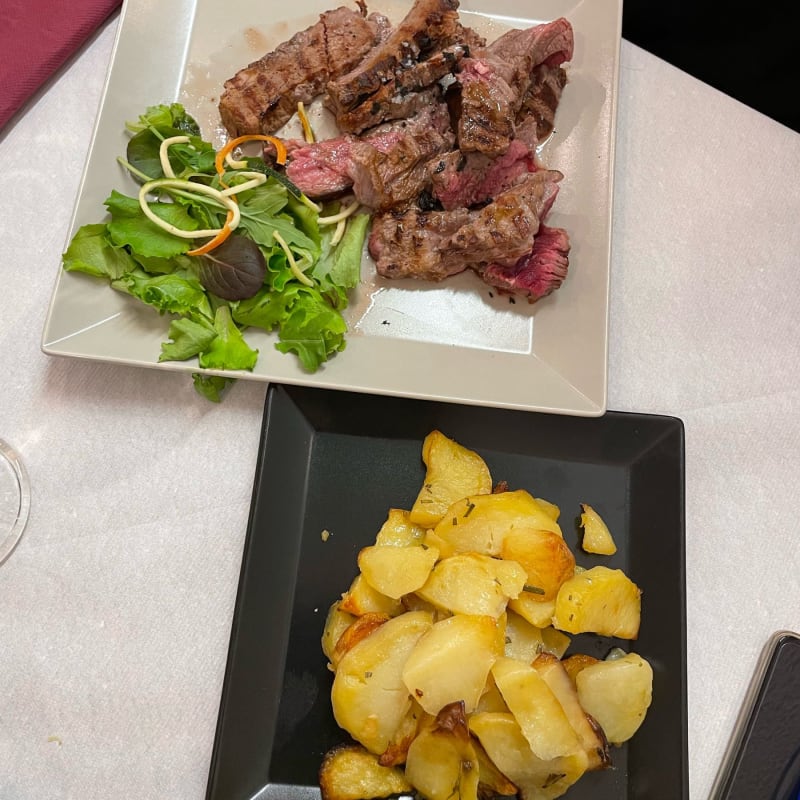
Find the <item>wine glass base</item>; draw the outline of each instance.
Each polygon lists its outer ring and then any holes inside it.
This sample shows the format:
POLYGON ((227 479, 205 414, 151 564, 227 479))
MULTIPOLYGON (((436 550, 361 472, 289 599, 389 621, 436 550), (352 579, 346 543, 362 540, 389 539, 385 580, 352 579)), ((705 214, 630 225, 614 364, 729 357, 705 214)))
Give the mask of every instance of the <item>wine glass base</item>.
POLYGON ((16 452, 0 438, 0 565, 4 562, 14 550, 20 539, 27 523, 30 507, 30 485, 26 469, 16 452))

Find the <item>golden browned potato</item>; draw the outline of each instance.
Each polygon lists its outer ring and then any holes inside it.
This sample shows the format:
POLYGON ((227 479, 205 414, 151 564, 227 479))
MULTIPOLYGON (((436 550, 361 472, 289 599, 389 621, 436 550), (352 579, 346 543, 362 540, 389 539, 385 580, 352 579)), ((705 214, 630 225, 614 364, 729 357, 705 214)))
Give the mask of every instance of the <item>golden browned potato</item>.
POLYGON ((540 595, 522 590, 518 597, 509 599, 508 608, 521 616, 531 624, 540 628, 545 628, 551 625, 555 607, 555 600, 544 601, 540 595))
POLYGON ((641 610, 641 591, 622 570, 597 566, 578 574, 564 583, 558 592, 553 619, 553 626, 569 633, 595 632, 602 635, 627 639, 636 639, 639 630, 641 610))
MULTIPOLYGON (((436 539, 449 543, 454 552, 474 552, 494 556, 500 556, 503 540, 510 531, 519 528, 546 530, 562 535, 559 525, 533 496, 524 489, 499 493, 474 496, 461 496, 448 509, 434 529, 436 539)), ((441 545, 443 556, 449 552, 441 545)))
POLYGON ((438 550, 432 547, 412 546, 383 546, 375 545, 363 548, 358 554, 358 565, 365 580, 378 592, 393 599, 399 600, 402 596, 415 591, 425 584, 439 556, 438 550))
POLYGON ((638 654, 630 653, 623 657, 610 660, 599 661, 584 668, 576 676, 577 693, 582 706, 601 726, 608 740, 614 744, 621 744, 633 736, 644 720, 652 699, 653 672, 649 663, 638 654))
POLYGON ((387 518, 376 536, 375 544, 383 546, 405 546, 420 545, 424 542, 426 535, 426 529, 411 522, 409 511, 394 508, 389 510, 387 518))
POLYGON ((391 618, 387 615, 377 612, 369 612, 356 618, 341 632, 335 643, 331 654, 329 658, 335 669, 343 656, 358 643, 370 635, 379 627, 391 618))
POLYGON ((525 569, 527 576, 525 591, 534 592, 544 601, 553 600, 564 581, 573 576, 575 565, 575 558, 563 538, 552 531, 523 527, 515 527, 506 534, 502 542, 500 554, 503 559, 517 562, 525 569))
POLYGON ((423 443, 422 457, 427 469, 423 485, 408 517, 412 523, 428 529, 435 526, 453 502, 469 495, 488 494, 492 489, 492 480, 488 467, 479 455, 449 438, 436 429, 427 435, 423 443))
POLYGON ((607 741, 602 729, 587 713, 580 703, 576 688, 560 660, 552 654, 542 654, 532 664, 559 701, 571 725, 575 731, 587 756, 587 771, 604 768, 610 765, 610 759, 607 741))
POLYGON ((413 790, 401 769, 383 766, 379 764, 377 756, 358 745, 343 745, 329 751, 324 757, 319 773, 319 782, 321 790, 322 800, 362 800, 366 798, 382 798, 413 790))
POLYGON ((454 613, 499 616, 504 613, 509 599, 519 596, 525 583, 526 573, 520 565, 476 553, 462 553, 443 559, 435 566, 426 582, 416 593, 440 609, 454 613))
POLYGON ((580 523, 583 530, 582 549, 590 553, 606 555, 613 555, 617 550, 613 537, 605 522, 594 508, 587 504, 581 504, 582 512, 580 519, 580 523))
POLYGON ((485 687, 487 676, 497 657, 502 654, 503 642, 500 629, 494 617, 457 614, 434 624, 418 641, 408 657, 402 672, 402 678, 409 692, 428 714, 435 715, 445 706, 458 701, 463 703, 469 714, 475 709, 485 687))
POLYGON ((341 610, 339 602, 334 602, 329 608, 326 618, 321 639, 322 649, 332 666, 335 666, 333 655, 336 644, 342 634, 352 623, 356 619, 353 615, 341 610))
POLYGON ((478 739, 474 735, 472 739, 479 769, 479 779, 478 792, 479 798, 509 797, 517 795, 518 789, 498 768, 490 758, 478 739))
POLYGON ((548 759, 538 758, 532 751, 517 721, 511 713, 480 713, 471 716, 469 722, 470 730, 478 739, 493 763, 518 789, 521 800, 553 800, 565 794, 568 790, 586 771, 587 761, 585 752, 579 748, 571 755, 548 759))
POLYGON ((590 655, 577 653, 570 656, 562 661, 565 669, 573 682, 575 683, 577 675, 581 670, 590 665, 600 660, 590 655))
MULTIPOLYGON (((510 711, 517 722, 533 754, 539 758, 545 760, 571 755, 583 750, 581 743, 558 699, 536 669, 528 664, 504 657, 497 660, 492 668, 493 677, 510 711)), ((506 773, 515 782, 514 776, 506 773)))
POLYGON ((406 613, 390 619, 347 651, 338 663, 331 692, 332 707, 336 723, 370 751, 379 755, 386 751, 411 706, 411 699, 402 678, 402 671, 408 656, 419 639, 432 625, 431 615, 423 611, 406 613))
POLYGON ((355 616, 360 616, 367 613, 381 613, 390 616, 396 616, 403 611, 403 607, 399 600, 391 598, 379 592, 368 583, 360 572, 352 582, 348 591, 342 595, 342 599, 340 603, 340 609, 355 616))
POLYGON ((426 800, 476 800, 480 773, 477 757, 467 725, 466 715, 462 704, 457 702, 445 706, 438 714, 433 722, 423 727, 409 747, 405 770, 406 777, 426 800))

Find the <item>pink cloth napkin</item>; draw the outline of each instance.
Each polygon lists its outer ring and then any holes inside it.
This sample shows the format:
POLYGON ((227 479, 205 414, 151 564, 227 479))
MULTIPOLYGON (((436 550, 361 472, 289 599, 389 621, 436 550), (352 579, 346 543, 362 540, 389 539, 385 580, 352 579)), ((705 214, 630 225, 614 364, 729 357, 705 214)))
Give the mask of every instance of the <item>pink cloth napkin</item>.
POLYGON ((0 130, 5 126, 87 40, 121 3, 121 0, 0 0, 0 130))

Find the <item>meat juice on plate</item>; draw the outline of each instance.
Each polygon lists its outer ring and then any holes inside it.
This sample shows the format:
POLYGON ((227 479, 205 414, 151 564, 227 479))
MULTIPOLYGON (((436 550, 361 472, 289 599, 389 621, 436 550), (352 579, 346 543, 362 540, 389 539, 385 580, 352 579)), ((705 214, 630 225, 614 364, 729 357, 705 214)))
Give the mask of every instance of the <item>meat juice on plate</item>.
MULTIPOLYGON (((532 352, 534 319, 531 306, 522 298, 509 297, 488 286, 470 271, 453 276, 440 283, 410 279, 388 279, 379 275, 365 245, 361 285, 351 293, 349 306, 344 313, 351 335, 379 336, 524 354, 532 352)), ((233 27, 229 17, 209 8, 208 13, 219 15, 218 21, 211 20, 193 34, 179 99, 198 121, 205 137, 219 148, 229 137, 220 119, 218 104, 225 81, 246 65, 260 58, 299 31, 312 25, 320 18, 317 13, 261 25, 255 17, 249 25, 233 27)), ((306 106, 306 112, 318 140, 335 137, 339 133, 333 116, 318 98, 306 106)), ((491 42, 511 27, 485 14, 461 10, 461 21, 491 42)), ((396 24, 407 14, 410 3, 388 2, 369 6, 369 11, 379 11, 396 24)), ((296 114, 277 134, 282 137, 300 139, 304 136, 296 114)), ((548 146, 552 137, 537 145, 536 154, 545 163, 549 162, 548 146)), ((534 24, 530 20, 509 20, 515 28, 534 24)), ((555 297, 540 299, 538 304, 555 302, 555 297)))

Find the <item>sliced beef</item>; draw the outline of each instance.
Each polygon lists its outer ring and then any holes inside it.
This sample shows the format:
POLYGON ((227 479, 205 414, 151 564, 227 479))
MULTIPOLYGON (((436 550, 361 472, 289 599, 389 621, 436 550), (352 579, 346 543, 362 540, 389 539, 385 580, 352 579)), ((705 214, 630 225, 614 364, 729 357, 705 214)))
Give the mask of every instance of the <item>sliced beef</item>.
POLYGON ((390 148, 383 150, 377 148, 371 138, 360 143, 353 153, 351 173, 353 180, 353 191, 357 199, 364 205, 376 210, 381 210, 411 202, 418 197, 428 182, 427 164, 434 155, 451 150, 455 142, 455 137, 450 127, 447 109, 442 103, 429 107, 410 120, 399 123, 399 128, 402 134, 390 148))
POLYGON ((222 121, 231 136, 274 132, 286 123, 296 111, 298 100, 307 103, 322 92, 329 82, 355 67, 386 34, 390 24, 384 16, 372 13, 369 17, 345 7, 340 7, 322 14, 316 24, 300 32, 226 81, 219 103, 219 110, 222 121))
POLYGON ((513 140, 504 154, 494 159, 481 153, 470 153, 464 154, 457 150, 432 160, 428 166, 431 177, 431 194, 445 210, 482 204, 510 188, 520 176, 536 169, 534 152, 524 140, 518 138, 513 140))
POLYGON ((456 41, 455 35, 462 29, 458 19, 458 0, 416 0, 406 16, 384 42, 375 47, 348 72, 330 81, 327 88, 329 106, 339 120, 343 114, 362 104, 385 84, 393 80, 397 69, 405 65, 409 66, 424 59, 433 52, 456 41))
POLYGON ((433 104, 439 104, 442 99, 442 90, 437 84, 417 92, 398 92, 391 83, 378 90, 372 98, 340 116, 337 121, 340 130, 357 134, 361 133, 384 122, 408 118, 433 104))
POLYGON ((514 136, 516 116, 529 89, 535 68, 540 65, 556 66, 572 58, 574 45, 572 26, 566 19, 560 18, 552 22, 526 29, 509 31, 472 58, 462 60, 458 77, 460 88, 460 117, 458 129, 458 141, 460 149, 465 152, 475 151, 494 156, 504 153, 514 136))
POLYGON ((531 119, 535 120, 537 128, 537 136, 540 141, 548 137, 553 132, 555 116, 563 90, 567 82, 567 72, 560 66, 551 66, 543 63, 535 68, 528 91, 524 95, 520 109, 517 114, 517 125, 520 120, 531 119))
POLYGON ((393 207, 413 200, 420 194, 428 180, 426 165, 434 155, 451 150, 454 144, 454 135, 449 124, 449 116, 445 106, 439 104, 428 107, 411 119, 379 126, 361 138, 349 135, 319 142, 291 150, 286 170, 287 176, 308 196, 318 198, 332 195, 351 187, 357 199, 366 206, 378 210, 393 207))
POLYGON ((468 221, 472 212, 464 208, 448 212, 426 212, 412 207, 402 211, 390 211, 374 215, 368 242, 369 251, 376 264, 378 273, 388 278, 418 278, 438 281, 466 269, 466 263, 443 262, 441 253, 454 233, 468 221))
POLYGON ((506 292, 526 296, 532 302, 546 296, 560 287, 568 272, 570 244, 568 234, 562 229, 542 225, 534 238, 533 247, 530 253, 523 255, 514 265, 503 265, 492 263, 481 267, 477 270, 485 282, 506 292))
POLYGON ((484 264, 512 265, 533 249, 534 238, 556 197, 562 174, 556 171, 540 170, 523 176, 510 188, 496 197, 494 201, 480 210, 422 211, 415 209, 375 216, 369 240, 369 250, 381 275, 394 278, 411 277, 437 281, 471 267, 478 267, 484 264))

